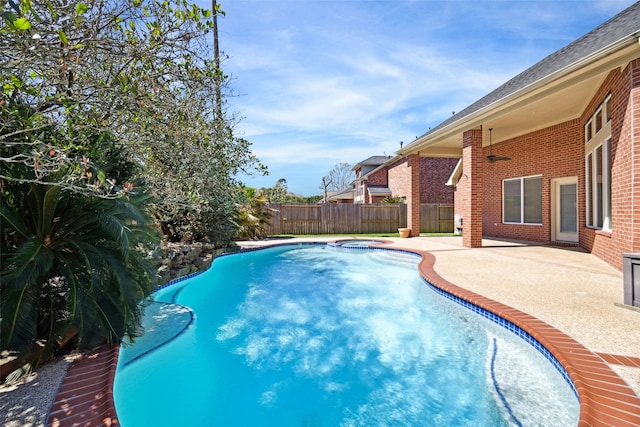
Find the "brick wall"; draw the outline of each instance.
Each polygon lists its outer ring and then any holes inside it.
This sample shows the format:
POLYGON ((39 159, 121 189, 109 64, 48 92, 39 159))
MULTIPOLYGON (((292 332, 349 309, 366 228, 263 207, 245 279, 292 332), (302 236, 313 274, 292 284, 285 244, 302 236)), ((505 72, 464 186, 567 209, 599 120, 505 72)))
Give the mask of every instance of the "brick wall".
POLYGON ((465 198, 470 194, 467 186, 469 185, 468 180, 463 174, 454 189, 454 233, 461 234, 463 230, 464 223, 462 213, 462 208, 465 202, 465 198))
POLYGON ((483 200, 484 185, 483 184, 485 179, 482 169, 484 154, 482 150, 482 128, 478 127, 464 132, 463 137, 463 176, 468 182, 464 188, 465 194, 462 199, 461 214, 464 221, 463 228, 463 247, 482 247, 483 225, 483 205, 477 202, 483 200))
MULTIPOLYGON (((510 157, 511 160, 492 163, 484 161, 482 167, 484 178, 483 221, 483 235, 488 236, 520 239, 548 243, 551 236, 551 179, 578 175, 579 181, 583 175, 584 161, 584 145, 580 120, 577 119, 504 141, 493 143, 493 154, 510 157), (542 225, 502 224, 502 183, 504 179, 530 176, 542 174, 542 225)), ((584 206, 584 196, 578 199, 579 206, 584 206)), ((489 147, 484 147, 483 157, 489 154, 489 147)), ((499 136, 499 129, 493 129, 494 137, 499 136)))
POLYGON ((585 226, 586 220, 584 167, 582 173, 579 193, 583 195, 580 207, 580 245, 613 265, 621 269, 622 265, 621 254, 625 248, 630 248, 633 222, 632 197, 629 178, 631 177, 633 168, 632 160, 632 150, 630 134, 624 123, 628 123, 630 116, 628 112, 629 102, 629 76, 624 77, 620 70, 615 70, 610 73, 584 110, 580 120, 583 127, 607 95, 611 93, 611 138, 612 172, 612 231, 608 232, 589 228, 585 226))
POLYGON ((387 186, 387 181, 388 183, 386 168, 382 168, 368 175, 367 174, 367 179, 364 184, 365 186, 365 199, 364 203, 370 204, 373 203, 380 203, 385 197, 376 196, 372 197, 366 189, 370 186, 387 186))
MULTIPOLYGON (((454 191, 452 187, 445 185, 457 163, 458 159, 444 158, 435 158, 421 157, 419 165, 420 173, 420 203, 433 203, 452 204, 454 191)), ((406 157, 388 167, 388 186, 393 196, 402 197, 408 197, 410 193, 411 172, 406 157)))
POLYGON ((419 236, 420 232, 420 159, 419 154, 412 154, 407 159, 407 168, 409 171, 411 193, 407 197, 407 226, 411 231, 410 236, 419 236))
POLYGON ((635 220, 640 218, 640 195, 640 174, 635 172, 640 170, 639 159, 634 155, 637 150, 640 139, 640 59, 636 59, 623 69, 612 71, 594 96, 580 119, 585 123, 608 94, 611 93, 611 139, 612 183, 612 231, 608 232, 586 228, 581 229, 581 245, 619 269, 622 269, 622 253, 640 251, 640 229, 634 226, 635 220))
POLYGON ((449 204, 453 203, 453 187, 445 185, 457 163, 459 159, 451 158, 434 158, 422 157, 420 161, 421 197, 421 203, 436 203, 449 204))
POLYGON ((411 182, 411 170, 407 158, 402 158, 388 167, 388 186, 391 192, 394 197, 404 197, 408 200, 411 190, 410 186, 411 182))
POLYGON ((367 185, 376 186, 387 186, 388 182, 386 168, 381 168, 374 172, 370 173, 367 177, 367 185))
MULTIPOLYGON (((636 169, 640 172, 640 159, 633 155, 640 147, 640 57, 621 70, 617 69, 611 72, 578 118, 505 141, 499 141, 499 129, 494 129, 493 153, 497 155, 511 157, 512 161, 482 162, 482 231, 484 236, 527 240, 548 243, 551 238, 551 183, 554 178, 574 176, 578 177, 578 221, 580 245, 618 269, 622 269, 622 252, 640 252, 640 227, 635 227, 635 220, 640 218, 640 173, 633 173, 636 169), (612 232, 586 228, 586 219, 584 127, 596 109, 611 93, 611 141, 612 183, 612 232), (542 174, 542 191, 543 225, 515 225, 502 223, 502 179, 542 174)), ((471 211, 471 182, 467 177, 469 168, 464 166, 464 174, 457 186, 455 194, 456 217, 471 211)), ((483 156, 488 154, 490 148, 484 147, 483 156)), ((467 231, 468 225, 464 218, 463 229, 467 231)))

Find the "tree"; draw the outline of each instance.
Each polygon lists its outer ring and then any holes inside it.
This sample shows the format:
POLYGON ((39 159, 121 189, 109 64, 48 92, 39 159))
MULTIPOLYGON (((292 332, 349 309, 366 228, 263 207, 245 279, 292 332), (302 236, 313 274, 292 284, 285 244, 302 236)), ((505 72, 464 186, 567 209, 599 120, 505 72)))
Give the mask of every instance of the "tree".
POLYGON ((323 191, 323 203, 327 203, 328 201, 328 189, 332 182, 331 178, 327 176, 323 176, 325 177, 322 177, 322 184, 321 188, 323 191))
POLYGON ((288 191, 287 182, 285 178, 280 178, 273 187, 267 188, 261 188, 260 190, 266 199, 270 203, 276 203, 291 202, 292 198, 288 191))
POLYGON ((26 178, 7 173, 10 164, 21 164, 38 172, 30 180, 80 193, 115 197, 123 191, 125 184, 105 175, 87 177, 83 167, 92 164, 93 158, 81 155, 93 135, 108 132, 126 147, 139 164, 138 176, 145 179, 156 203, 149 206, 170 239, 178 240, 199 235, 223 244, 234 232, 229 216, 234 211, 237 183, 233 178, 239 171, 260 172, 265 169, 249 151, 250 143, 234 135, 237 119, 216 96, 217 90, 227 88, 227 79, 211 56, 206 39, 212 28, 212 12, 182 0, 165 1, 129 0, 121 1, 91 0, 81 3, 62 1, 8 3, 0 38, 0 77, 3 89, 0 100, 0 143, 15 150, 0 157, 0 180, 25 182, 26 178), (65 172, 56 182, 46 178, 64 168, 65 172), (58 132, 41 133, 47 127, 57 128, 58 132), (50 135, 64 135, 58 140, 50 135))
POLYGON ((182 0, 88 0, 80 3, 67 0, 7 1, 0 26, 0 187, 2 320, 0 324, 2 348, 18 346, 37 338, 51 339, 63 329, 76 326, 85 342, 97 337, 116 343, 125 334, 136 335, 141 302, 153 289, 154 278, 144 257, 150 246, 160 241, 152 232, 146 212, 150 212, 172 239, 202 236, 221 245, 232 238, 236 228, 232 221, 239 195, 235 174, 265 169, 249 151, 250 143, 234 134, 237 119, 215 95, 217 88, 227 89, 227 78, 212 59, 205 40, 212 27, 212 12, 182 0))
POLYGON ((322 178, 323 183, 320 187, 321 190, 334 191, 340 191, 351 187, 351 183, 354 181, 354 176, 351 165, 347 163, 340 163, 335 165, 328 175, 322 178))

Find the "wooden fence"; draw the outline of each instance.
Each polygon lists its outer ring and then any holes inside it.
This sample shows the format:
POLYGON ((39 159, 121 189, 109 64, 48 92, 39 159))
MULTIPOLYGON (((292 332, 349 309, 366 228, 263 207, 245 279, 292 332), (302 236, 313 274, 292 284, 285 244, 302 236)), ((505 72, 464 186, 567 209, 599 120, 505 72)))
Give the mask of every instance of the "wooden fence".
MULTIPOLYGON (((265 227, 267 235, 292 234, 334 234, 397 233, 398 228, 407 226, 407 206, 403 204, 287 204, 274 203, 270 206, 274 210, 270 226, 265 227)), ((429 204, 422 204, 420 231, 425 233, 430 232, 453 232, 453 206, 449 205, 429 204)))

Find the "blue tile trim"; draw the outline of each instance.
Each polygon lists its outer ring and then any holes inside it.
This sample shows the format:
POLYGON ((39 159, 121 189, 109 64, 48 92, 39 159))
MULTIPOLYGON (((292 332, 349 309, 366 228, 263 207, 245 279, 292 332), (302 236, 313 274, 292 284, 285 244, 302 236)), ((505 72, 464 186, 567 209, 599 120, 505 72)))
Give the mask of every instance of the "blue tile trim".
POLYGON ((385 241, 370 239, 348 239, 344 240, 340 240, 332 242, 327 243, 327 246, 332 247, 346 249, 368 249, 370 244, 383 244, 385 241))
POLYGON ((170 281, 165 284, 158 287, 155 292, 169 287, 194 277, 198 275, 203 273, 205 271, 199 271, 179 278, 174 279, 170 281))
POLYGON ((512 409, 501 390, 497 382, 495 374, 495 362, 497 354, 498 347, 496 338, 493 338, 493 349, 490 368, 492 381, 495 389, 501 401, 502 402, 511 418, 518 427, 522 427, 522 424, 514 414, 512 409))
POLYGON ((543 355, 562 376, 571 388, 575 396, 579 399, 578 393, 574 384, 566 370, 554 355, 541 343, 527 332, 510 321, 485 309, 463 299, 433 285, 423 277, 423 281, 433 290, 437 293, 454 302, 490 320, 518 336, 543 355))
MULTIPOLYGON (((351 245, 335 244, 342 242, 340 241, 336 242, 327 244, 327 246, 337 249, 341 250, 370 251, 389 251, 414 256, 418 258, 422 257, 421 255, 415 252, 407 250, 383 247, 372 246, 358 245, 351 245)), ((381 244, 385 242, 371 241, 367 240, 367 242, 371 242, 373 244, 381 244)), ((350 242, 348 241, 341 241, 344 242, 350 242)))

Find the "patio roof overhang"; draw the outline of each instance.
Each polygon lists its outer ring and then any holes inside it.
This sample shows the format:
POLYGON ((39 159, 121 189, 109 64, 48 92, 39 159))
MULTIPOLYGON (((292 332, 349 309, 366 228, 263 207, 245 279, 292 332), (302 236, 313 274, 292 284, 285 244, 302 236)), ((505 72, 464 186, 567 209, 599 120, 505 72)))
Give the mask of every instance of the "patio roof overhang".
POLYGON ((440 126, 416 139, 397 153, 403 156, 417 153, 422 157, 462 157, 463 132, 483 126, 483 147, 489 144, 488 129, 493 128, 492 138, 493 144, 521 135, 574 119, 580 116, 610 71, 625 66, 632 60, 640 56, 640 45, 636 36, 630 36, 587 57, 555 72, 496 101, 474 111, 444 126, 440 126))

